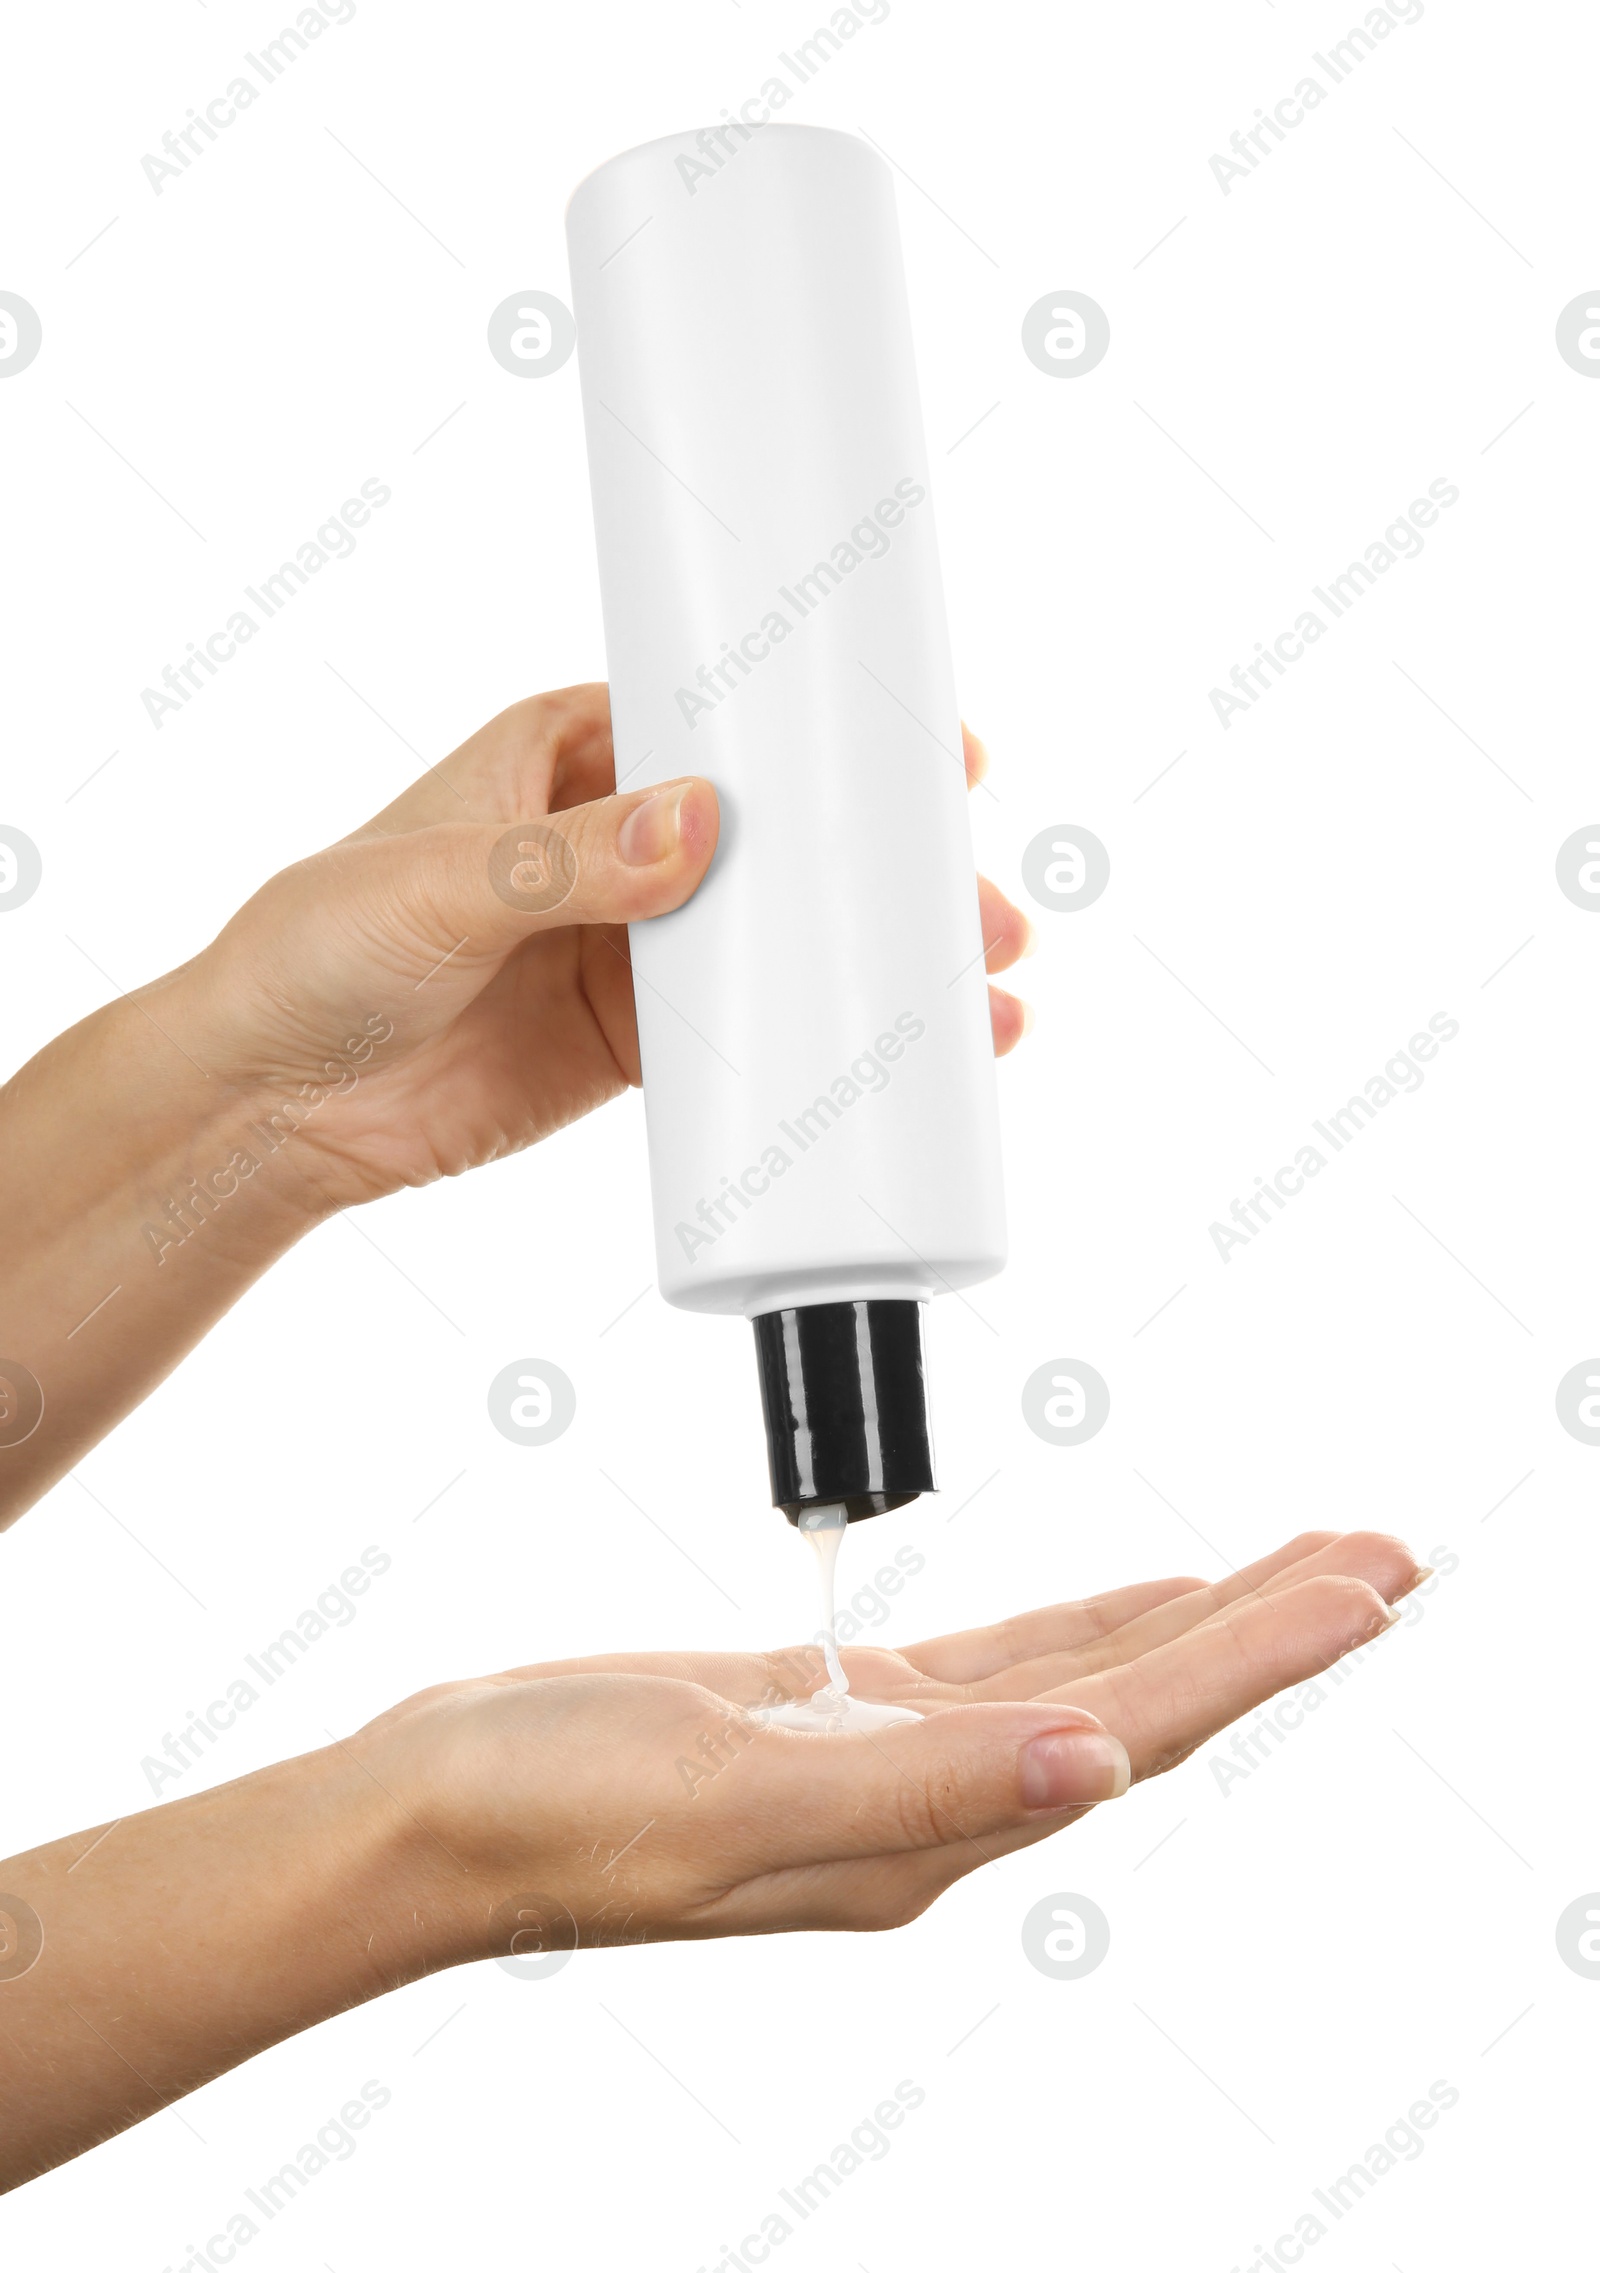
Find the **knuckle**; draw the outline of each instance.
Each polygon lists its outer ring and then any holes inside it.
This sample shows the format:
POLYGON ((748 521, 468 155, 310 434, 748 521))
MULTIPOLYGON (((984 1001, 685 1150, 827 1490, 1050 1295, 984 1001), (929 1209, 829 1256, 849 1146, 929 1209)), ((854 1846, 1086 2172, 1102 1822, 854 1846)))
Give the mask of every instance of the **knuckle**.
POLYGON ((937 1891, 914 1887, 891 1881, 874 1890, 859 1907, 851 1910, 849 1922, 853 1930, 874 1933, 894 1931, 912 1922, 929 1907, 937 1891))
POLYGON ((1401 1575, 1410 1570, 1416 1560, 1411 1550, 1397 1535, 1374 1530, 1364 1530, 1351 1535, 1348 1544, 1353 1552, 1364 1564, 1382 1569, 1386 1574, 1401 1575))
POLYGON ((542 739, 550 723, 554 707, 559 698, 547 693, 541 693, 519 699, 498 714, 492 722, 492 728, 510 744, 520 747, 535 745, 542 739))
POLYGON ((1387 1624, 1389 1612, 1381 1596, 1365 1579, 1341 1573, 1318 1582, 1321 1591, 1342 1622, 1366 1638, 1387 1624))
POLYGON ((955 1778, 946 1771, 933 1771, 925 1778, 898 1778, 891 1801, 895 1826, 907 1846, 922 1849, 944 1845, 956 1832, 955 1818, 960 1814, 960 1797, 955 1778))
POLYGON ((1300 1532, 1283 1551, 1285 1560, 1303 1560, 1321 1551, 1338 1540, 1340 1536, 1337 1532, 1323 1529, 1300 1532))

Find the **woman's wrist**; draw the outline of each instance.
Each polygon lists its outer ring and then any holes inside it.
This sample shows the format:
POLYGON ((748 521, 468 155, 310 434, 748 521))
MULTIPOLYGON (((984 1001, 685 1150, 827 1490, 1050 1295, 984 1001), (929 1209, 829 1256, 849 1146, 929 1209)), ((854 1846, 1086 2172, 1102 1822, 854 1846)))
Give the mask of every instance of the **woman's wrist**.
POLYGON ((306 1841, 305 1874, 294 1905, 302 1919, 309 1917, 321 1947, 321 1998, 330 2012, 479 1955, 467 1926, 471 1903, 463 1899, 465 1868, 426 1827, 426 1794, 417 1792, 359 1735, 260 1773, 285 1779, 282 1788, 259 1796, 274 1816, 280 1808, 302 1826, 306 1841))
POLYGON ((170 1370, 248 1285, 328 1210, 279 1129, 275 1144, 271 1101, 244 1091, 200 1056, 180 974, 94 1013, 47 1046, 0 1090, 0 1155, 6 1161, 8 1236, 0 1270, 5 1388, 0 1393, 0 1522, 17 1513, 64 1473, 170 1370))
POLYGON ((298 1072, 273 1080, 263 1068, 267 1053, 214 970, 209 949, 159 983, 159 987, 112 1007, 125 1019, 136 1050, 142 1040, 138 1023, 153 1011, 172 1035, 159 1100, 147 1091, 139 1097, 145 1141, 134 1148, 144 1167, 143 1188, 160 1212, 153 1233, 166 1223, 185 1245, 202 1224, 228 1225, 227 1243, 246 1255, 263 1248, 270 1258, 340 1206, 318 1174, 315 1148, 306 1140, 334 1092, 337 1072, 315 1082, 298 1072))
POLYGON ((227 1228, 225 1244, 238 1251, 279 1250, 316 1218, 315 1191, 290 1161, 279 1161, 287 1120, 265 1088, 241 1086, 224 1057, 202 1044, 186 1002, 187 970, 100 1009, 53 1041, 0 1089, 0 1112, 12 1189, 21 1181, 29 1203, 21 1218, 29 1245, 52 1239, 91 1210, 103 1216, 109 1230, 107 1253, 125 1261, 140 1241, 158 1264, 213 1219, 227 1228), (223 1202, 244 1195, 246 1207, 224 1211, 223 1202))
POLYGON ((358 1972, 371 1965, 385 1978, 353 1993, 362 1996, 490 1954, 487 1921, 496 1896, 482 1884, 472 1866, 430 1827, 436 1811, 428 1778, 417 1774, 410 1746, 391 1748, 376 1731, 363 1730, 291 1765, 303 1779, 309 1812, 320 1828, 321 1869, 336 1892, 337 1911, 348 1924, 347 1959, 358 1972))
MULTIPOLYGON (((395 1956, 425 1973, 508 1954, 518 1931, 517 1905, 522 1891, 550 1878, 555 1865, 538 1861, 536 1825, 509 1799, 507 1815, 482 1799, 483 1764, 475 1759, 471 1708, 444 1690, 408 1699, 333 1748, 338 1765, 358 1781, 339 1787, 359 1795, 361 1779, 388 1808, 351 1809, 361 1834, 352 1859, 351 1881, 365 1886, 364 1905, 374 1919, 391 1919, 395 1956)), ((334 1786, 337 1769, 331 1761, 323 1772, 334 1786)))
MULTIPOLYGON (((385 1113, 371 1116, 369 1084, 391 1071, 400 1048, 399 1030, 414 1013, 414 1005, 395 1000, 394 986, 362 986, 326 972, 295 985, 281 972, 272 980, 274 945, 295 916, 291 908, 273 916, 266 944, 233 941, 230 928, 177 975, 193 1055, 215 1075, 229 1106, 217 1116, 222 1157, 304 1227, 413 1181, 403 1108, 392 1128, 385 1113)), ((258 903, 252 902, 235 924, 253 917, 258 903)))

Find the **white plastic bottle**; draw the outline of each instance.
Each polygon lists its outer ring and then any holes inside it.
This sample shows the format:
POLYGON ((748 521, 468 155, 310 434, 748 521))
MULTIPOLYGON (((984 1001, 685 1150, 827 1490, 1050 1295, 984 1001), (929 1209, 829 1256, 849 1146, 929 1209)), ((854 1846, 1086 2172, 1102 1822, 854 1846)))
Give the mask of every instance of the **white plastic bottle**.
POLYGON ((833 130, 773 124, 671 136, 611 159, 571 199, 568 233, 620 788, 696 773, 711 778, 721 798, 721 840, 710 874, 684 909, 631 930, 662 1295, 683 1309, 743 1313, 755 1320, 775 1501, 789 1513, 836 1500, 857 1518, 934 1487, 921 1355, 920 1303, 998 1272, 1006 1248, 992 1048, 960 737, 891 173, 866 142, 833 130))

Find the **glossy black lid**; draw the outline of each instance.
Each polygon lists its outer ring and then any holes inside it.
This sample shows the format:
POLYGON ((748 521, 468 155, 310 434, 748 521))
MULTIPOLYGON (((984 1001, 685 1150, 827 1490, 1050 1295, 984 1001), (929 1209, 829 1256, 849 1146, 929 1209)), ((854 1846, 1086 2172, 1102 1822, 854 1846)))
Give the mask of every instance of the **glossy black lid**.
POLYGON ((935 1487, 924 1380, 920 1303, 914 1300, 870 1300, 807 1305, 764 1314, 754 1320, 773 1500, 795 1524, 804 1508, 841 1503, 850 1522, 894 1509, 935 1487))

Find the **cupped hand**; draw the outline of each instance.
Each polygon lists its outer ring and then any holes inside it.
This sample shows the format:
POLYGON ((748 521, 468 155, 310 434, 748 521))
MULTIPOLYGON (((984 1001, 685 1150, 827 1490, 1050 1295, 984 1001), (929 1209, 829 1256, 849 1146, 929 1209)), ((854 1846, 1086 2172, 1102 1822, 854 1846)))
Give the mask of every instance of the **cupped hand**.
MULTIPOLYGON (((712 785, 695 777, 615 795, 609 699, 603 684, 535 696, 500 714, 354 835, 273 877, 177 979, 187 1010, 184 1039, 198 1064, 269 1105, 338 1095, 334 1109, 304 1117, 296 1153, 319 1205, 338 1207, 462 1171, 535 1142, 640 1081, 627 925, 677 908, 702 880, 717 846, 718 808, 712 785)), ((990 884, 977 884, 988 970, 1006 969, 1028 946, 1028 921, 990 884)), ((990 989, 996 1048, 1002 1055, 1021 1037, 1026 1013, 1013 996, 990 989)), ((963 729, 969 785, 986 767, 982 745, 963 729)))
POLYGON ((368 1726, 351 1743, 373 1779, 402 1800, 422 1836, 465 1957, 599 1944, 804 1929, 873 1929, 905 1923, 978 1865, 1041 1839, 1136 1782, 1173 1766, 1237 1716, 1316 1674, 1393 1623, 1390 1606, 1426 1576, 1403 1543, 1375 1533, 1308 1533, 1216 1586, 1189 1578, 1155 1581, 894 1651, 843 1651, 853 1690, 879 1700, 916 1705, 927 1717, 862 1735, 761 1726, 750 1709, 821 1686, 821 1651, 600 1658, 526 1668, 424 1692, 368 1726))
POLYGON ((160 2108, 256 2051, 366 1999, 461 1962, 562 1953, 595 1945, 813 1929, 879 1929, 905 1923, 979 1864, 1033 1843, 1177 1760, 1282 1687, 1307 1680, 1392 1622, 1387 1608, 1426 1576, 1397 1540, 1312 1533, 1219 1585, 1161 1580, 907 1648, 847 1652, 851 1680, 866 1693, 914 1701, 926 1716, 855 1735, 759 1725, 747 1708, 818 1685, 821 1652, 592 1659, 450 1684, 417 1697, 327 1749, 65 1838, 2 1865, 11 1908, 42 1927, 41 1955, 2 1987, 9 2055, 0 2065, 0 2187, 17 2183, 160 2108))

